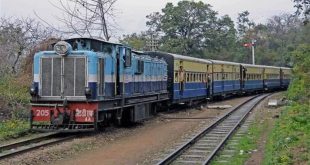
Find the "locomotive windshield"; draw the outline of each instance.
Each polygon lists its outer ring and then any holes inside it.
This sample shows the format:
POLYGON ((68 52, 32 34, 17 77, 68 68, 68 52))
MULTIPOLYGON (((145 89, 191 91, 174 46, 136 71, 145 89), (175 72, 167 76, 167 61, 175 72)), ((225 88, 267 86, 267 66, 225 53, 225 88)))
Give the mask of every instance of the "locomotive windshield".
POLYGON ((65 41, 67 42, 71 45, 74 51, 81 50, 90 50, 96 52, 112 53, 112 45, 109 43, 105 43, 97 40, 78 38, 77 39, 73 39, 67 40, 65 41))

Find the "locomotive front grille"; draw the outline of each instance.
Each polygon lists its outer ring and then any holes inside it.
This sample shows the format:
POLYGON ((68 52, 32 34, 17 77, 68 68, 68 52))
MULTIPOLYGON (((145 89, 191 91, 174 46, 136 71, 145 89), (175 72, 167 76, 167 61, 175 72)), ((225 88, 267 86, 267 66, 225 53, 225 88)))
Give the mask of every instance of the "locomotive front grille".
POLYGON ((41 96, 46 97, 52 97, 81 96, 85 96, 84 92, 86 84, 86 61, 85 57, 63 57, 65 58, 57 57, 45 57, 41 59, 41 70, 40 74, 41 80, 41 96))

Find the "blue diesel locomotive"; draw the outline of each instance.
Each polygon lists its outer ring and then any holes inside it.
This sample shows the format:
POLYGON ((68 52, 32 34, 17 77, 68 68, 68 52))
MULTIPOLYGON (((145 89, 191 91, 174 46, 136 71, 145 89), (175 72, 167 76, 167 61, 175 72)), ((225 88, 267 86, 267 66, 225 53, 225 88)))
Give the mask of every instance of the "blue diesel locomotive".
POLYGON ((155 114, 158 108, 165 107, 172 104, 183 103, 190 104, 194 101, 247 93, 267 91, 287 88, 290 81, 291 68, 285 68, 245 64, 214 60, 208 60, 161 52, 141 52, 133 51, 125 45, 103 41, 98 39, 84 38, 74 38, 54 43, 54 50, 38 52, 34 57, 33 82, 30 92, 32 96, 31 105, 31 126, 32 130, 51 131, 87 131, 98 130, 108 123, 115 122, 119 125, 123 122, 136 122, 144 120, 155 114))
POLYGON ((168 99, 167 84, 167 64, 163 59, 153 58, 146 55, 135 53, 130 48, 120 44, 111 43, 99 40, 86 38, 75 38, 55 43, 53 51, 44 51, 36 53, 34 60, 34 80, 31 89, 32 100, 31 121, 31 128, 35 130, 71 130, 86 131, 98 129, 97 126, 102 125, 111 120, 115 120, 119 122, 126 120, 136 122, 148 118, 156 112, 157 104, 161 103, 168 99))

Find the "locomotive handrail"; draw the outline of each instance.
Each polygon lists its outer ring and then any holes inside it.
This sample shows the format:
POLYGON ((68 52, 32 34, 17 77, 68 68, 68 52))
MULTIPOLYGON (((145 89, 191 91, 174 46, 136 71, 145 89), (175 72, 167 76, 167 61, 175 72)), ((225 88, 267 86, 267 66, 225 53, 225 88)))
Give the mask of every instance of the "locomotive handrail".
POLYGON ((33 106, 37 106, 48 107, 56 107, 54 106, 60 107, 64 107, 64 105, 62 104, 38 104, 32 103, 29 105, 33 106))

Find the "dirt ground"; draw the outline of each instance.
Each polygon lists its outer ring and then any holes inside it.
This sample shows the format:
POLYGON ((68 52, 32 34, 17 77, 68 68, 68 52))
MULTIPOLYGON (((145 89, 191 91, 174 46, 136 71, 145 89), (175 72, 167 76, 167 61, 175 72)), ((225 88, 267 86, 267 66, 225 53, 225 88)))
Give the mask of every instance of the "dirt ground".
MULTIPOLYGON (((55 164, 61 165, 62 164, 72 165, 97 164, 113 165, 120 164, 146 164, 150 163, 151 159, 154 159, 156 153, 163 151, 164 149, 168 147, 180 138, 185 136, 190 132, 197 129, 201 124, 206 125, 210 123, 215 117, 228 111, 227 110, 209 109, 203 108, 202 110, 193 110, 172 114, 163 114, 153 122, 151 122, 144 126, 142 129, 131 136, 123 137, 113 142, 103 146, 96 150, 84 154, 80 154, 77 156, 63 161, 59 161, 55 164), (183 116, 194 117, 198 117, 202 118, 205 117, 208 119, 163 119, 163 115, 165 117, 178 117, 183 116)), ((214 103, 219 105, 226 104, 235 105, 243 101, 245 98, 231 100, 218 103, 214 103)))
MULTIPOLYGON (((192 134, 193 131, 197 131, 209 124, 222 114, 228 111, 228 109, 223 110, 202 108, 201 110, 193 109, 172 113, 161 113, 156 117, 141 124, 130 128, 110 128, 105 132, 96 135, 67 142, 58 145, 47 147, 9 159, 6 159, 0 162, 0 164, 52 164, 61 165, 65 164, 72 165, 86 164, 90 165, 103 164, 107 165, 111 164, 115 165, 120 164, 150 164, 154 159, 159 158, 164 151, 183 139, 192 134), (166 119, 173 117, 186 117, 205 118, 203 119, 166 119)), ((249 98, 250 97, 244 97, 209 104, 212 105, 230 105, 234 106, 249 98)))

